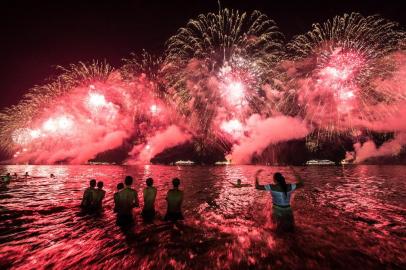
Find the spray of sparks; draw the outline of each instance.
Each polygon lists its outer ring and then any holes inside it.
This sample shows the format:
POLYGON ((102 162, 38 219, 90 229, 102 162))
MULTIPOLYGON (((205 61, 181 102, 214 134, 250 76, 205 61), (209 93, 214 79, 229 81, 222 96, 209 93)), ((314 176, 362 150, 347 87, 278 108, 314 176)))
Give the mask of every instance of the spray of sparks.
POLYGON ((365 17, 357 13, 353 13, 335 17, 322 24, 314 24, 312 30, 302 35, 298 36, 287 45, 295 61, 302 64, 301 69, 305 71, 298 75, 301 79, 295 81, 299 103, 303 110, 302 115, 320 130, 324 131, 328 135, 336 134, 342 132, 353 131, 358 128, 358 123, 363 120, 384 119, 385 116, 374 113, 372 107, 379 103, 390 100, 393 94, 385 91, 380 91, 371 85, 374 81, 387 75, 393 68, 391 59, 385 57, 400 49, 400 45, 404 37, 404 32, 398 29, 397 24, 376 16, 365 17))
POLYGON ((224 132, 223 126, 232 119, 243 120, 254 112, 266 110, 266 97, 261 91, 261 86, 268 80, 273 68, 282 55, 282 36, 275 23, 265 15, 258 11, 248 14, 233 10, 221 9, 216 13, 203 14, 188 22, 186 26, 180 29, 177 34, 168 40, 165 61, 164 75, 171 90, 172 99, 178 108, 180 113, 190 118, 198 135, 201 139, 199 148, 204 150, 204 145, 217 144, 226 150, 229 146, 228 132, 224 132))
MULTIPOLYGON (((154 56, 144 51, 140 54, 132 54, 118 71, 104 62, 79 63, 66 68, 50 83, 32 88, 17 105, 5 109, 0 115, 0 129, 1 146, 16 162, 53 163, 62 161, 70 163, 83 163, 103 152, 121 147, 128 152, 130 159, 147 162, 166 149, 192 140, 197 153, 204 157, 217 149, 224 155, 247 161, 246 155, 260 154, 271 143, 306 137, 310 130, 329 135, 345 133, 356 136, 371 127, 364 122, 382 121, 395 114, 404 103, 406 91, 386 87, 374 87, 377 80, 384 80, 399 73, 399 63, 395 64, 392 56, 406 44, 404 32, 398 29, 397 24, 376 16, 365 17, 356 13, 336 17, 322 24, 314 24, 310 31, 296 37, 286 46, 275 22, 259 11, 248 13, 221 8, 217 13, 202 14, 191 20, 168 40, 164 57, 154 56), (374 110, 376 106, 385 109, 374 110)), ((317 148, 317 144, 308 135, 308 148, 317 148)))

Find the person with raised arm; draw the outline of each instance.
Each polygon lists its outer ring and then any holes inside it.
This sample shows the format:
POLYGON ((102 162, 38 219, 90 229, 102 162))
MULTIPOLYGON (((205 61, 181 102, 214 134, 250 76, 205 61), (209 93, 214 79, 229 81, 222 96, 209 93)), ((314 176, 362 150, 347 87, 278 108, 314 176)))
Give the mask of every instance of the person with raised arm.
POLYGON ((272 216, 277 226, 277 231, 292 231, 294 228, 294 220, 293 213, 290 202, 292 193, 297 189, 304 186, 303 180, 297 172, 291 167, 290 167, 293 173, 297 180, 297 183, 287 184, 285 178, 280 172, 275 172, 273 176, 273 183, 261 185, 258 178, 260 174, 263 170, 261 169, 256 172, 255 177, 255 188, 261 190, 265 190, 269 192, 272 198, 273 208, 272 216))
POLYGON ((241 181, 241 179, 237 179, 236 183, 230 182, 229 180, 229 182, 234 188, 238 188, 247 187, 251 186, 251 184, 243 184, 241 181))

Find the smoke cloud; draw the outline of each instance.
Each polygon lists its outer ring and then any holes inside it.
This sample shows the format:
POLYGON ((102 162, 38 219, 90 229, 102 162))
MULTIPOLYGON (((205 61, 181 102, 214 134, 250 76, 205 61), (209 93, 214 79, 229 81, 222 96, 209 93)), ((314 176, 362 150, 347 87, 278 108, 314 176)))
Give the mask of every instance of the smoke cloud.
POLYGON ((254 154, 261 154, 267 146, 280 142, 302 138, 309 134, 310 131, 306 124, 301 120, 296 118, 285 116, 279 116, 271 118, 262 119, 260 115, 256 114, 248 118, 245 134, 240 140, 239 143, 233 146, 231 156, 232 163, 239 164, 246 164, 250 163, 251 159, 254 154))
POLYGON ((191 135, 183 132, 180 128, 174 125, 171 125, 163 131, 157 133, 153 136, 147 139, 147 144, 138 145, 134 146, 130 154, 137 157, 127 161, 127 164, 144 163, 142 164, 149 163, 152 158, 166 149, 170 148, 183 143, 191 139, 191 135))

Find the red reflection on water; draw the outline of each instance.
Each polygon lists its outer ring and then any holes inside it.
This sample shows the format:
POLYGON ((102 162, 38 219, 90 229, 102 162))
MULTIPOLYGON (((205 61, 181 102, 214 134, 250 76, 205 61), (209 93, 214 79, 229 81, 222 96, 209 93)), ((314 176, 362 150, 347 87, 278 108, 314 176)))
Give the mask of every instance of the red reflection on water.
MULTIPOLYGON (((60 269, 64 268, 81 269, 85 267, 115 269, 162 269, 166 267, 177 269, 238 269, 311 268, 315 269, 338 268, 384 268, 388 266, 398 267, 406 262, 403 243, 405 215, 404 198, 401 194, 406 188, 402 178, 406 171, 406 167, 385 167, 363 166, 345 168, 335 167, 308 167, 300 169, 306 183, 304 190, 298 191, 293 201, 297 226, 295 233, 276 235, 272 218, 271 198, 267 192, 256 190, 252 187, 236 188, 229 182, 235 183, 238 178, 244 183, 253 183, 253 174, 259 167, 251 166, 196 167, 148 166, 12 166, 2 167, 3 171, 16 172, 21 175, 27 170, 32 177, 15 179, 7 186, 2 186, 0 190, 1 213, 0 218, 0 267, 26 269, 51 268, 60 269), (112 197, 118 183, 128 174, 133 175, 136 180, 134 187, 141 193, 146 178, 152 176, 158 189, 156 207, 161 215, 153 224, 143 224, 139 216, 139 209, 135 211, 136 225, 128 230, 123 230, 116 225, 112 197), (78 207, 83 191, 87 186, 90 178, 104 181, 107 194, 104 203, 104 211, 101 216, 91 216, 81 215, 78 207), (179 177, 185 194, 183 210, 186 220, 178 224, 165 223, 161 219, 166 207, 165 196, 173 177, 179 177), (52 172, 57 178, 48 177, 52 172)), ((260 182, 268 182, 277 168, 263 167, 265 171, 260 182)), ((288 168, 277 167, 289 179, 293 177, 288 168)))

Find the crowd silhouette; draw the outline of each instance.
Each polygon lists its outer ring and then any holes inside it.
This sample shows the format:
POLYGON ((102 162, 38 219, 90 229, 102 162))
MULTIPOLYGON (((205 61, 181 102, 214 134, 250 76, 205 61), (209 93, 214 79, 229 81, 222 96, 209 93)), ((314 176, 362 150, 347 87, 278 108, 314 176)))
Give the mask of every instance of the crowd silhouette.
MULTIPOLYGON (((117 183, 117 191, 113 194, 114 202, 114 211, 117 216, 117 223, 120 225, 134 224, 133 209, 139 207, 140 203, 139 204, 138 194, 136 190, 132 188, 133 182, 132 176, 126 176, 123 183, 117 183)), ((106 192, 103 188, 103 182, 99 181, 96 185, 96 179, 91 179, 89 183, 89 187, 84 190, 82 201, 80 206, 85 213, 100 213, 102 210, 102 202, 105 196, 106 192)), ((166 196, 167 206, 167 211, 163 220, 170 221, 174 221, 183 220, 183 216, 181 208, 183 200, 183 191, 179 189, 181 179, 175 178, 172 180, 173 188, 168 191, 166 196)), ((152 222, 156 216, 155 203, 157 192, 157 188, 153 186, 153 178, 146 178, 146 186, 143 191, 143 199, 144 203, 141 215, 146 222, 152 222)))
MULTIPOLYGON (((281 173, 277 172, 273 174, 273 183, 263 185, 259 184, 259 175, 264 170, 258 170, 255 175, 255 189, 262 190, 268 191, 272 198, 272 217, 276 225, 277 231, 293 231, 294 227, 294 221, 293 212, 290 205, 292 192, 297 189, 303 187, 303 181, 299 174, 292 168, 291 168, 297 181, 291 184, 287 184, 284 177, 281 173)), ((132 188, 133 180, 132 176, 126 176, 123 183, 117 183, 117 192, 114 193, 114 211, 117 215, 117 223, 120 225, 134 224, 133 209, 140 207, 137 191, 132 188)), ((167 209, 163 220, 174 222, 184 219, 182 211, 182 205, 184 193, 179 189, 180 183, 180 178, 173 178, 172 183, 173 187, 167 191, 166 199, 167 203, 167 209)), ((82 209, 86 212, 91 213, 99 213, 102 209, 102 202, 106 193, 103 189, 103 182, 99 181, 96 185, 96 179, 91 179, 88 187, 84 192, 81 204, 82 209)), ((145 222, 152 222, 156 217, 155 202, 158 190, 154 185, 154 180, 150 177, 145 180, 146 186, 143 190, 143 199, 144 203, 141 215, 145 222)), ((240 178, 236 183, 229 182, 236 188, 250 187, 250 184, 243 184, 240 178)))
MULTIPOLYGON (((294 227, 294 220, 293 211, 291 208, 291 195, 295 190, 304 186, 303 180, 299 174, 291 167, 290 167, 297 181, 291 184, 286 183, 285 178, 281 173, 277 172, 273 173, 273 183, 263 185, 259 184, 259 176, 263 170, 258 170, 255 175, 255 189, 262 190, 268 191, 272 199, 272 218, 275 222, 277 231, 293 231, 294 227)), ((117 216, 117 223, 120 225, 134 224, 133 210, 140 206, 137 191, 132 188, 133 182, 133 176, 126 176, 123 182, 117 184, 117 191, 113 194, 114 204, 114 211, 117 216)), ((103 188, 105 184, 101 181, 97 182, 95 178, 89 181, 89 187, 85 189, 80 206, 84 213, 95 214, 100 214, 103 209, 103 200, 106 196, 106 192, 103 188)), ((167 209, 163 219, 167 221, 175 222, 184 219, 182 211, 182 207, 184 192, 179 189, 180 183, 180 178, 173 178, 172 183, 173 187, 167 191, 166 199, 167 205, 167 209)), ((146 185, 143 191, 143 208, 141 212, 141 216, 145 222, 152 222, 156 217, 155 203, 158 190, 154 185, 154 180, 150 177, 145 180, 146 185)), ((10 184, 13 178, 18 179, 17 174, 7 173, 0 177, 0 183, 2 186, 10 184)), ((239 188, 250 187, 251 184, 242 183, 241 179, 237 179, 236 183, 230 182, 233 188, 239 188)), ((25 179, 31 177, 27 171, 23 176, 25 179)), ((50 173, 50 178, 57 178, 54 174, 50 173)))

